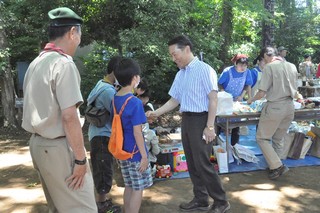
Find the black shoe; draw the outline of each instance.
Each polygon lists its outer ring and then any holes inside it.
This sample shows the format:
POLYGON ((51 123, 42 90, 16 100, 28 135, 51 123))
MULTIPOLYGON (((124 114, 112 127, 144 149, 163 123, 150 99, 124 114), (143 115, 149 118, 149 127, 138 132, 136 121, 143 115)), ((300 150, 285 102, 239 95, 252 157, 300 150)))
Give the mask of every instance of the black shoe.
POLYGON ((279 167, 279 168, 271 170, 269 170, 269 178, 273 180, 276 179, 290 170, 289 169, 287 166, 283 165, 279 167))
POLYGON ((122 211, 121 212, 121 207, 113 204, 112 201, 112 199, 107 199, 107 200, 103 202, 99 202, 97 203, 98 209, 98 213, 121 213, 122 211))
POLYGON ((201 202, 197 201, 194 197, 194 199, 188 203, 181 203, 179 206, 180 210, 183 211, 194 211, 196 210, 201 211, 205 211, 209 210, 210 206, 207 202, 201 202))
POLYGON ((210 213, 224 213, 228 211, 231 207, 229 202, 225 202, 227 203, 220 205, 222 204, 217 205, 219 204, 213 204, 212 208, 207 212, 210 213))

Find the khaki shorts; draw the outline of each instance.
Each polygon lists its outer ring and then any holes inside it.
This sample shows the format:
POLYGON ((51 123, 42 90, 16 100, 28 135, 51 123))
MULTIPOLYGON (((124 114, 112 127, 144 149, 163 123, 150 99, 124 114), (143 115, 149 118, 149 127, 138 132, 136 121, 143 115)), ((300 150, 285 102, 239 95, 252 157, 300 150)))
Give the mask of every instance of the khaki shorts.
POLYGON ((48 139, 38 136, 33 135, 29 142, 31 155, 35 169, 38 171, 42 185, 48 204, 49 212, 87 213, 97 213, 97 208, 94 195, 94 189, 92 175, 88 164, 88 171, 85 176, 85 181, 83 187, 78 190, 72 190, 67 186, 66 179, 72 175, 74 164, 74 158, 73 153, 68 144, 66 138, 52 139, 48 139))

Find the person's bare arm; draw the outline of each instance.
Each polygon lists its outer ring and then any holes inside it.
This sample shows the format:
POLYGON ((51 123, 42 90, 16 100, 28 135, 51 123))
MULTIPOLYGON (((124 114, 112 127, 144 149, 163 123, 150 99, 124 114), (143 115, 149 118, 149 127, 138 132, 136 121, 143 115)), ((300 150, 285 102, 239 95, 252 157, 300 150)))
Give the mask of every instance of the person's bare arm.
POLYGON ((219 84, 218 83, 218 87, 219 91, 224 91, 224 89, 223 85, 219 84))
MULTIPOLYGON (((77 109, 75 105, 63 110, 62 111, 62 119, 63 127, 65 131, 68 143, 73 151, 76 160, 81 160, 85 159, 86 155, 84 145, 82 130, 79 118, 77 113, 77 109)), ((72 175, 66 180, 70 188, 71 188, 75 190, 82 188, 82 187, 84 183, 84 176, 86 173, 88 164, 82 165, 75 164, 72 175)))
POLYGON ((252 96, 252 90, 251 85, 247 85, 246 88, 245 88, 248 95, 248 99, 251 99, 252 98, 251 94, 252 96))
POLYGON ((156 110, 154 111, 148 111, 146 114, 147 117, 152 119, 158 117, 163 114, 172 110, 178 106, 179 104, 179 102, 173 98, 170 98, 165 104, 156 110))
POLYGON ((134 136, 137 146, 142 157, 140 162, 140 166, 139 170, 140 172, 144 172, 148 167, 149 163, 148 158, 144 144, 145 143, 144 140, 142 132, 142 126, 140 125, 135 125, 137 126, 133 126, 134 136))
POLYGON ((241 95, 236 98, 236 101, 242 101, 244 96, 245 96, 246 92, 247 92, 246 89, 244 89, 241 94, 241 95))
POLYGON ((251 86, 250 85, 246 85, 243 90, 241 94, 237 99, 237 101, 242 101, 246 93, 248 94, 248 99, 252 98, 251 97, 251 86))
POLYGON ((248 104, 250 104, 255 101, 258 100, 259 100, 264 97, 265 97, 266 93, 265 91, 259 90, 253 98, 249 98, 247 101, 248 104))
POLYGON ((207 127, 204 129, 203 134, 205 138, 206 143, 208 143, 214 140, 216 136, 214 127, 216 114, 217 108, 217 100, 218 102, 217 95, 217 91, 211 91, 208 95, 209 101, 208 116, 207 123, 207 127))

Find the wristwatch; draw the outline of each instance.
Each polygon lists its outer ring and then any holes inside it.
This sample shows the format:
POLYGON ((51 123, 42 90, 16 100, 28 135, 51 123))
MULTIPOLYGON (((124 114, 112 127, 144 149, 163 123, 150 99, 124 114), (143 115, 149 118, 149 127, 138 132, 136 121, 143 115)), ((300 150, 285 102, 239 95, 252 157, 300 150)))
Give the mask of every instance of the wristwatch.
POLYGON ((210 130, 214 130, 214 126, 208 126, 206 127, 210 130))
POLYGON ((80 165, 85 165, 87 161, 87 160, 86 156, 82 161, 80 160, 76 160, 75 158, 75 162, 74 160, 75 164, 80 165))

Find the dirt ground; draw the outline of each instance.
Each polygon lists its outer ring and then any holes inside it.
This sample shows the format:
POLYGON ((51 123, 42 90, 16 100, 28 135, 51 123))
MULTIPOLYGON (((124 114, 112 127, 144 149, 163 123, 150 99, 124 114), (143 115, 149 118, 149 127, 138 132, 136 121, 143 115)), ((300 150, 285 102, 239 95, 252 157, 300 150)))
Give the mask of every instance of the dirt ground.
MULTIPOLYGON (((291 168, 289 172, 282 177, 275 181, 268 180, 266 171, 259 171, 247 173, 239 173, 220 175, 231 203, 231 210, 228 212, 239 213, 264 213, 271 212, 284 213, 299 212, 303 213, 320 212, 320 186, 319 182, 320 172, 320 166, 314 166, 312 167, 305 167, 291 168)), ((47 212, 46 202, 44 196, 38 177, 32 165, 28 145, 28 141, 29 135, 22 131, 16 131, 14 132, 3 129, 0 132, 0 212, 5 213, 40 213, 47 212)), ((155 182, 153 186, 145 191, 140 213, 171 213, 180 212, 178 206, 180 202, 188 201, 192 199, 192 185, 189 178, 183 179, 168 179, 155 182)), ((111 193, 114 203, 121 205, 123 204, 122 195, 124 188, 117 186, 116 181, 111 193)), ((88 140, 85 145, 88 147, 88 140)))

